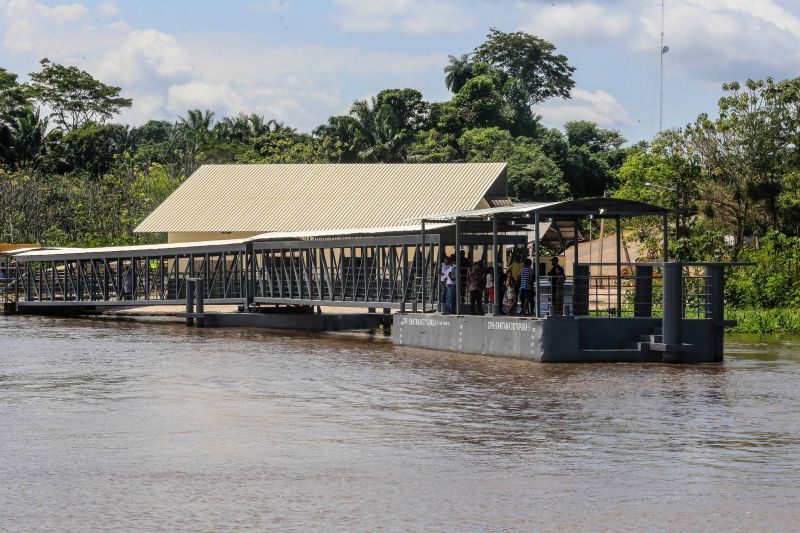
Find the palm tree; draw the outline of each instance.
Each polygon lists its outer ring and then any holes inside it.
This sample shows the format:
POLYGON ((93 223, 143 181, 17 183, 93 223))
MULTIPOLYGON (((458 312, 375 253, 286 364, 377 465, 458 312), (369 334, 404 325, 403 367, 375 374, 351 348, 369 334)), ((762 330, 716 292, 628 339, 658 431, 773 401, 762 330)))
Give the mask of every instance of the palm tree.
POLYGON ((360 159, 368 161, 392 162, 405 160, 405 146, 409 140, 409 134, 400 128, 399 121, 390 106, 377 104, 375 97, 371 97, 370 101, 364 100, 354 102, 349 113, 355 122, 356 130, 354 145, 360 159))
POLYGON ((473 75, 473 64, 469 59, 469 54, 463 54, 459 57, 448 55, 449 63, 444 69, 446 87, 455 94, 460 90, 473 75))
POLYGON ((41 118, 40 110, 27 108, 17 117, 8 124, 8 145, 6 149, 7 153, 2 156, 10 166, 18 168, 27 167, 35 167, 43 155, 48 124, 47 118, 41 118))

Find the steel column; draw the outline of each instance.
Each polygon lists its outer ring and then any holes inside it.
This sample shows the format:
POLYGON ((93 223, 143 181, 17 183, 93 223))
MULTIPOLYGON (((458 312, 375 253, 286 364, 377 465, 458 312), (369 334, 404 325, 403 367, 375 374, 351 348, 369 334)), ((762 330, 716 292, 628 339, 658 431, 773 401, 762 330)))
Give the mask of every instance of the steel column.
POLYGON ((621 260, 621 220, 618 215, 615 220, 616 238, 616 275, 617 295, 616 297, 617 317, 622 317, 622 283, 621 260))

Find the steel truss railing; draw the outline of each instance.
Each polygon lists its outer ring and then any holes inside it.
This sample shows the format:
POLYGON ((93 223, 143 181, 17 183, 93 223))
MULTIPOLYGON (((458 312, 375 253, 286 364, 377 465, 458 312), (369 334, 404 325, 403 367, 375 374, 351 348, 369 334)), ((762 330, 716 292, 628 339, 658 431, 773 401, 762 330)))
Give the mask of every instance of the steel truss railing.
MULTIPOLYGON (((14 297, 21 306, 81 306, 179 305, 185 303, 187 279, 202 279, 207 303, 238 303, 247 307, 269 305, 342 306, 373 308, 406 308, 410 310, 435 310, 440 299, 439 267, 445 253, 452 254, 455 250, 452 236, 414 234, 410 235, 319 240, 269 241, 203 247, 202 242, 191 248, 137 250, 135 256, 119 252, 47 252, 18 257, 14 283, 14 297)), ((491 235, 461 235, 459 245, 472 257, 486 259, 491 256, 491 235)), ((519 244, 519 236, 498 237, 498 244, 519 244)))

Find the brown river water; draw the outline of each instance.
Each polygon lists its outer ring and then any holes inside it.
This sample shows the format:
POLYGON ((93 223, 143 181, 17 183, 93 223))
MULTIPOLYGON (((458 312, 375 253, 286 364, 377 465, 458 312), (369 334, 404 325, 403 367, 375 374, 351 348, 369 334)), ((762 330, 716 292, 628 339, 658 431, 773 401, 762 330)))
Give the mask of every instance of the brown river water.
POLYGON ((387 342, 335 337, 287 336, 248 330, 193 330, 181 325, 0 316, 0 529, 6 531, 550 531, 709 531, 800 530, 800 338, 729 336, 725 364, 698 366, 636 365, 546 365, 518 360, 397 348, 387 342))

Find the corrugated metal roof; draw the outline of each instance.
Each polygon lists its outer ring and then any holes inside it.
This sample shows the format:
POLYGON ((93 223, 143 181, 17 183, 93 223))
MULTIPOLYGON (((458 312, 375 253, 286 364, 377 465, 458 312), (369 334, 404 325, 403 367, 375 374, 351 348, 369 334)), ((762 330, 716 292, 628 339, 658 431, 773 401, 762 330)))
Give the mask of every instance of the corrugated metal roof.
MULTIPOLYGON (((309 231, 281 232, 270 232, 261 234, 245 239, 245 241, 270 241, 283 240, 332 238, 362 236, 417 234, 421 232, 421 225, 405 225, 401 226, 393 226, 373 228, 354 228, 335 230, 309 231)), ((432 231, 446 227, 452 227, 453 223, 435 223, 426 225, 426 231, 432 231)))
POLYGON ((304 231, 327 230, 346 228, 395 226, 426 213, 441 213, 475 208, 495 181, 504 176, 506 163, 445 163, 441 164, 269 164, 247 165, 205 165, 198 170, 136 228, 135 232, 229 232, 304 231))
POLYGON ((127 246, 120 246, 85 248, 47 248, 28 250, 13 254, 16 257, 27 259, 33 258, 57 256, 72 257, 78 257, 86 255, 115 253, 122 257, 134 256, 138 257, 147 255, 151 252, 164 252, 170 250, 178 252, 182 249, 205 247, 211 249, 216 248, 235 247, 239 245, 243 246, 245 241, 241 239, 230 239, 226 240, 217 240, 194 242, 159 244, 151 244, 127 246))
POLYGON ((475 209, 461 210, 443 213, 432 213, 417 217, 410 220, 418 220, 422 219, 429 220, 452 220, 456 218, 481 218, 488 217, 495 214, 518 213, 525 213, 532 212, 539 209, 561 203, 562 202, 544 202, 532 203, 513 203, 508 206, 492 207, 480 209, 475 209))

